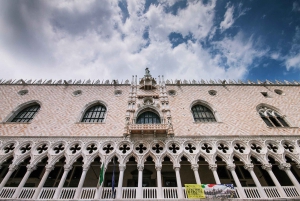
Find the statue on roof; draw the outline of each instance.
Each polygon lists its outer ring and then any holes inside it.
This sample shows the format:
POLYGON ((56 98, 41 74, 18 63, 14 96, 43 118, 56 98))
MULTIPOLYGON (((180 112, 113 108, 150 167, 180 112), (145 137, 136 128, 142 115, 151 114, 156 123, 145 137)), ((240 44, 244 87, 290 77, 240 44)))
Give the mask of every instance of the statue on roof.
POLYGON ((150 73, 149 69, 147 67, 145 70, 145 76, 151 76, 150 73))

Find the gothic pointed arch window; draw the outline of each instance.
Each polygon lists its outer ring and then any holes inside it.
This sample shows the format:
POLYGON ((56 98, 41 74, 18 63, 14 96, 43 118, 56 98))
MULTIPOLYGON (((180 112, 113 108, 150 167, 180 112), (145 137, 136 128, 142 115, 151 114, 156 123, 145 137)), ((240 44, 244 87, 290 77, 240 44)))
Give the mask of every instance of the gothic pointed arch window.
POLYGON ((203 105, 197 104, 198 105, 194 105, 191 109, 193 114, 194 120, 196 122, 216 122, 216 119, 212 111, 207 107, 203 105))
POLYGON ((18 122, 22 123, 22 122, 26 123, 31 122, 34 117, 39 110, 40 109, 40 105, 36 103, 26 107, 18 112, 17 113, 11 120, 10 122, 18 122))
POLYGON ((260 107, 259 107, 258 111, 260 115, 260 116, 264 122, 265 122, 267 126, 272 127, 289 127, 288 123, 286 121, 284 116, 282 115, 277 111, 268 107, 264 106, 260 107))
POLYGON ((96 105, 95 105, 86 110, 81 121, 82 122, 104 122, 106 114, 106 107, 104 105, 98 104, 96 105))
POLYGON ((136 122, 138 123, 136 124, 159 124, 161 123, 160 118, 158 115, 153 112, 149 111, 146 111, 139 115, 136 122))

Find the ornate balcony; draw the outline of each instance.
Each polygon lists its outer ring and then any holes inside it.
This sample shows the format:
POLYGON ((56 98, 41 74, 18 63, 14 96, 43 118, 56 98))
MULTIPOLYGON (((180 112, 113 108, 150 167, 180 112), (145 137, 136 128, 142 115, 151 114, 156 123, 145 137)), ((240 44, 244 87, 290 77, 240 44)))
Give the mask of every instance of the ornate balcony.
POLYGON ((173 130, 169 124, 129 124, 127 130, 127 134, 167 134, 173 134, 173 130))

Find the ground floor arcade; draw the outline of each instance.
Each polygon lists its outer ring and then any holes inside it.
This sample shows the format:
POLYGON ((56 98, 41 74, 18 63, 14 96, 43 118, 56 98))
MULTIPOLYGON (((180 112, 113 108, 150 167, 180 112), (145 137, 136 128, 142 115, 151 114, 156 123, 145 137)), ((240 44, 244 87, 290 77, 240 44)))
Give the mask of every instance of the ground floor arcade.
POLYGON ((32 139, 4 139, 1 147, 0 192, 0 199, 81 199, 108 199, 114 196, 118 199, 169 199, 186 198, 184 184, 235 184, 235 198, 294 198, 300 196, 300 171, 299 171, 297 139, 292 137, 282 140, 262 138, 249 141, 242 139, 238 140, 224 137, 220 139, 195 139, 183 138, 161 139, 131 139, 117 138, 110 140, 99 138, 84 139, 78 140, 64 139, 49 141, 32 139), (101 187, 97 188, 100 171, 103 162, 105 169, 104 181, 101 187))

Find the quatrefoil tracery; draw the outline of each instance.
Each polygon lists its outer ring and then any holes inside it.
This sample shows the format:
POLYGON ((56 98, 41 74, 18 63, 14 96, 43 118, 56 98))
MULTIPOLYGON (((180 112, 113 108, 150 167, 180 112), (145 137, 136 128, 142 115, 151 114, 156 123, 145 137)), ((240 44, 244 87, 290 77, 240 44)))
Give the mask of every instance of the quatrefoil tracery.
POLYGON ((178 153, 176 152, 180 149, 179 146, 174 143, 173 142, 169 148, 169 150, 170 150, 174 153, 178 153))
POLYGON ((4 148, 4 152, 7 153, 8 153, 14 150, 15 147, 13 143, 12 143, 8 145, 4 148))
POLYGON ((23 154, 30 150, 31 150, 31 145, 30 144, 26 144, 26 145, 20 148, 21 153, 23 154))
POLYGON ((130 146, 126 144, 124 144, 119 147, 120 152, 121 150, 123 154, 124 154, 128 153, 126 152, 130 150, 130 146))
POLYGON ((107 144, 104 148, 103 146, 103 150, 104 150, 106 154, 109 154, 114 148, 111 144, 107 144))
POLYGON ((286 142, 285 144, 284 142, 284 146, 283 146, 285 150, 289 150, 287 151, 292 152, 294 151, 294 146, 286 142))
POLYGON ((93 143, 89 145, 88 145, 86 149, 87 150, 89 154, 93 154, 92 153, 97 150, 97 146, 93 143))
POLYGON ((272 151, 276 153, 277 153, 278 147, 277 146, 272 144, 273 143, 268 143, 267 148, 272 151))
POLYGON ((42 144, 44 145, 41 145, 37 148, 37 152, 40 154, 48 150, 47 144, 42 144))
POLYGON ((74 144, 70 149, 71 153, 74 154, 80 150, 81 150, 81 146, 78 144, 74 144))
POLYGON ((163 147, 159 145, 161 144, 158 143, 156 144, 154 144, 156 145, 152 147, 152 151, 153 149, 158 155, 163 149, 163 147))
POLYGON ((218 147, 218 149, 222 151, 224 153, 228 153, 226 152, 230 149, 225 145, 226 144, 220 143, 218 147))
POLYGON ((240 153, 244 153, 245 147, 242 145, 238 143, 236 143, 236 146, 235 144, 234 149, 238 150, 240 153))
POLYGON ((205 143, 204 143, 202 147, 201 146, 202 150, 205 150, 207 154, 208 152, 209 154, 212 149, 213 149, 209 144, 205 143))
POLYGON ((64 150, 64 145, 62 144, 58 144, 60 145, 55 146, 53 149, 56 155, 57 154, 58 154, 64 150))
POLYGON ((189 142, 185 148, 185 150, 188 150, 190 152, 188 153, 193 153, 196 149, 196 147, 192 144, 190 143, 189 142))
POLYGON ((260 153, 262 149, 262 147, 254 143, 251 144, 251 149, 257 152, 258 153, 260 153))
POLYGON ((146 149, 147 151, 147 148, 143 145, 145 144, 139 144, 138 148, 137 146, 136 149, 141 155, 146 149))

